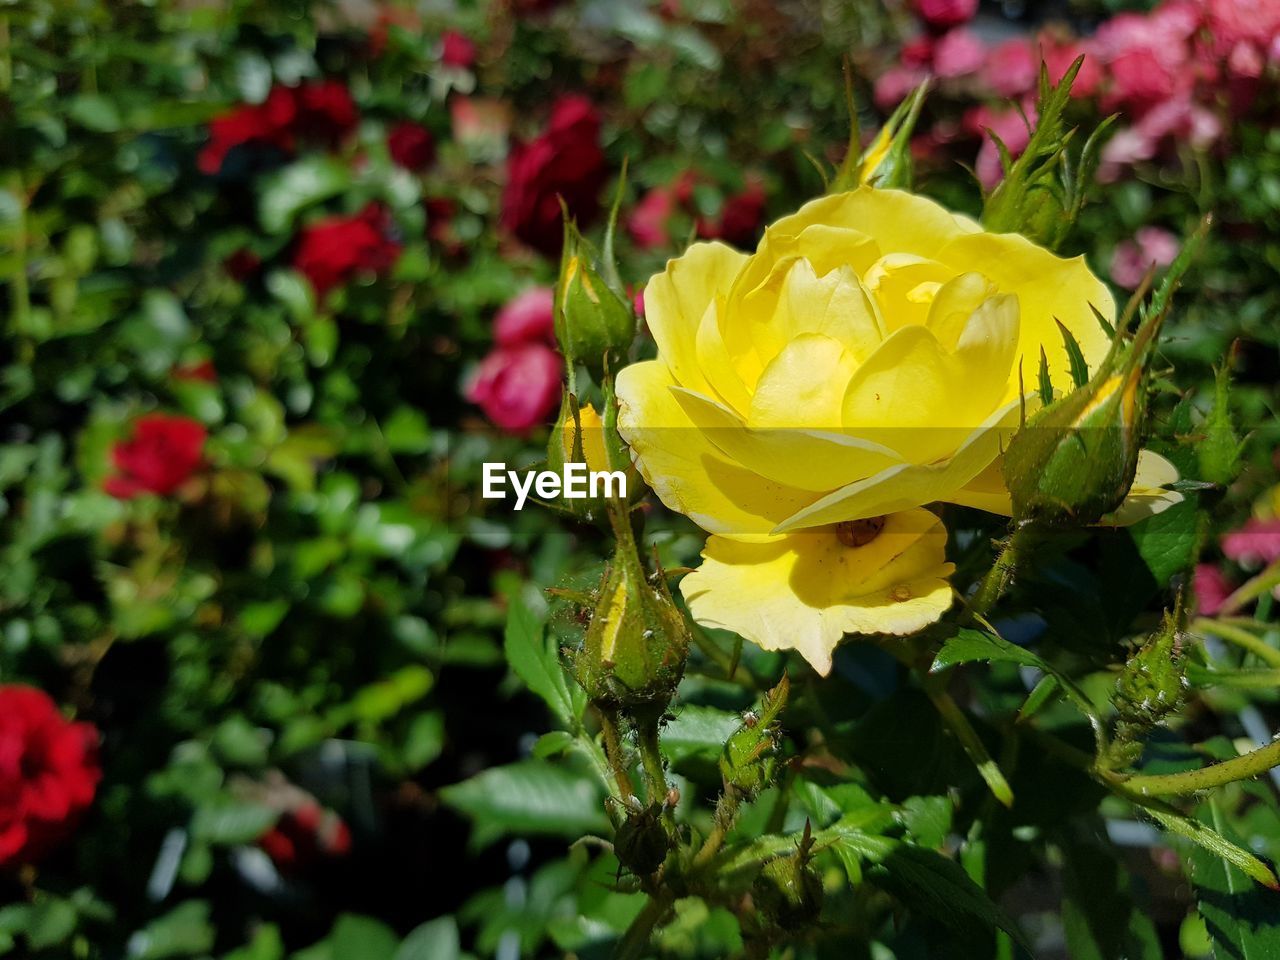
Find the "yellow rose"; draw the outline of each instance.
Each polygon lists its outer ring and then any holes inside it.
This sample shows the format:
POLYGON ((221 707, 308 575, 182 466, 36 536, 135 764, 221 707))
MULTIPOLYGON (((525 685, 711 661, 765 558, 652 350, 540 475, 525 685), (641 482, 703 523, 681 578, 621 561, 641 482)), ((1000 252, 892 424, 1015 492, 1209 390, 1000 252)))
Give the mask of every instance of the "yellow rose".
POLYGON ((945 530, 921 505, 942 500, 1007 513, 1009 504, 997 457, 1020 420, 1020 371, 1033 393, 1042 349, 1059 390, 1071 385, 1070 361, 1055 319, 1072 332, 1092 370, 1103 359, 1110 341, 1091 310, 1114 322, 1114 299, 1081 258, 1063 259, 1017 235, 997 235, 921 196, 866 187, 814 201, 772 225, 752 256, 713 242, 694 245, 646 286, 646 319, 658 347, 658 359, 632 365, 618 374, 619 428, 642 474, 667 506, 687 515, 711 534, 704 568, 683 586, 696 618, 730 628, 767 648, 796 647, 820 670, 828 666, 837 631, 911 633, 940 616, 951 603, 943 557, 945 530), (886 570, 911 555, 896 573, 914 602, 904 606, 861 602, 885 586, 857 560, 859 586, 834 575, 839 590, 809 583, 843 556, 833 543, 847 550, 873 550, 886 570), (891 517, 885 530, 919 530, 922 545, 908 550, 899 537, 851 548, 832 540, 831 525, 910 510, 905 521, 891 517), (763 593, 788 591, 792 608, 829 611, 852 604, 865 613, 825 615, 816 635, 800 620, 776 617, 763 593))

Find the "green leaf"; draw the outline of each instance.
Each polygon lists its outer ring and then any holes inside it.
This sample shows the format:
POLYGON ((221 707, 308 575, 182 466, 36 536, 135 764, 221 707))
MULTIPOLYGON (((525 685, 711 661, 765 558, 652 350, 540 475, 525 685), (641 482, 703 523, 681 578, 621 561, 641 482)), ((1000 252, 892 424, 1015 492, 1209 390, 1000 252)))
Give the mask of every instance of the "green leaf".
POLYGON ((399 940, 390 928, 373 918, 351 914, 343 914, 337 919, 329 936, 319 943, 294 955, 294 960, 394 960, 399 946, 399 940))
POLYGON ((543 626, 519 596, 513 593, 509 599, 509 610, 504 636, 504 651, 511 668, 530 690, 544 701, 560 721, 569 726, 576 726, 585 708, 585 695, 577 684, 571 681, 561 664, 553 637, 544 637, 543 626))
POLYGON ((451 916, 443 916, 423 924, 414 929, 405 939, 394 956, 394 960, 458 960, 461 956, 460 940, 456 920, 451 916))
POLYGON ((940 848, 951 831, 953 810, 951 800, 945 796, 916 796, 905 799, 899 816, 909 835, 913 837, 920 846, 935 849, 940 848))
MULTIPOLYGON (((1255 884, 1228 859, 1199 846, 1191 855, 1191 874, 1200 913, 1206 924, 1217 960, 1270 960, 1280 955, 1280 913, 1277 909, 1277 893, 1255 884)), ((1217 799, 1211 799, 1204 805, 1202 816, 1207 826, 1220 836, 1229 832, 1217 799)))
POLYGON ((165 960, 169 958, 197 956, 208 953, 214 946, 215 930, 209 919, 210 909, 206 901, 189 901, 181 904, 135 933, 129 940, 127 954, 129 960, 165 960))
POLYGON ((1063 859, 1063 925, 1071 960, 1162 960, 1153 924, 1143 911, 1137 908, 1130 893, 1129 875, 1113 846, 1106 840, 1102 823, 1094 818, 1081 836, 1064 836, 1057 844, 1063 859))
POLYGON ((254 803, 224 800, 200 806, 194 813, 191 824, 191 832, 194 839, 214 844, 233 845, 251 843, 269 829, 278 817, 277 811, 265 806, 254 803))
POLYGON ((295 162, 267 178, 263 186, 259 206, 259 219, 264 230, 272 234, 286 233, 293 228, 295 218, 305 209, 344 192, 351 185, 349 164, 335 158, 324 156, 313 156, 295 162))
POLYGON ((994 634, 978 630, 964 628, 946 640, 936 656, 929 672, 936 673, 955 665, 976 661, 1009 662, 1040 669, 1046 672, 1052 672, 1052 668, 1039 656, 994 634))
POLYGON ((661 746, 664 755, 675 763, 693 756, 701 756, 714 761, 723 750, 727 740, 743 722, 737 713, 706 706, 689 705, 680 708, 674 717, 662 731, 661 746))
POLYGON ((222 960, 283 960, 285 953, 284 943, 278 928, 272 924, 261 924, 256 927, 250 943, 223 956, 222 960))
POLYGON ((1156 583, 1164 587, 1173 576, 1190 568, 1195 558, 1198 539, 1198 510, 1194 499, 1187 499, 1128 528, 1129 534, 1156 583))
POLYGON ((1080 347, 1071 331, 1059 320, 1055 316, 1055 321, 1060 331, 1069 358, 1071 375, 1076 388, 1082 387, 1088 383, 1089 377, 1088 366, 1080 347))
POLYGON ((470 817, 474 824, 472 844, 482 847, 507 834, 556 835, 576 840, 586 833, 600 833, 608 830, 609 824, 604 812, 602 790, 588 777, 542 761, 530 760, 487 770, 468 780, 442 789, 439 793, 446 804, 470 817))
POLYGON ((921 916, 931 918, 962 934, 970 934, 997 927, 1025 945, 1023 935, 1014 922, 968 875, 959 864, 933 851, 895 842, 890 851, 867 871, 867 880, 888 891, 921 916))
POLYGON ((26 933, 29 945, 36 950, 52 947, 65 942, 76 929, 78 919, 76 909, 66 900, 54 897, 45 897, 32 905, 27 920, 26 933))

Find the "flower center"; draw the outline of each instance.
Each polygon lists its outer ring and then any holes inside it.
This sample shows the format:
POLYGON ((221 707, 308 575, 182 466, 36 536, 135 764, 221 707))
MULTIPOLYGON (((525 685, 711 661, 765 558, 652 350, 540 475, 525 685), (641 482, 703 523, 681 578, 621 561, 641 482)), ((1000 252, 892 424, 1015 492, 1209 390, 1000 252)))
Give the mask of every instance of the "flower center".
POLYGON ((854 548, 865 546, 875 540, 884 528, 886 521, 886 516, 877 516, 858 520, 840 522, 835 525, 837 539, 844 546, 854 548))

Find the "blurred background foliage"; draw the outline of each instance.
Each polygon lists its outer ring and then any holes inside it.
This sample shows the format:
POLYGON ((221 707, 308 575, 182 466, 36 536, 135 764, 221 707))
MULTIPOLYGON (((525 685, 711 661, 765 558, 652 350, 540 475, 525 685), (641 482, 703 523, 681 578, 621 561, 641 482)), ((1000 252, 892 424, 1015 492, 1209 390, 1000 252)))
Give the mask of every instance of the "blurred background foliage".
MULTIPOLYGON (((759 200, 737 242, 817 193, 848 138, 841 59, 851 59, 862 128, 880 123, 872 86, 920 29, 907 8, 870 0, 425 3, 419 8, 301 2, 28 0, 0 6, 0 254, 5 324, 0 378, 0 680, 33 684, 101 732, 102 783, 76 834, 37 866, 0 872, 0 952, 44 957, 395 960, 605 954, 639 902, 609 889, 617 862, 565 844, 604 822, 588 778, 527 760, 554 724, 509 666, 512 603, 544 617, 543 585, 591 582, 606 540, 600 532, 479 500, 475 481, 481 461, 535 462, 544 434, 495 431, 462 395, 466 377, 490 347, 493 314, 525 286, 553 279, 556 264, 498 229, 508 143, 535 135, 555 94, 586 93, 599 109, 609 170, 629 159, 624 210, 684 177, 688 188, 656 243, 623 241, 623 279, 639 286, 692 237, 746 193, 759 200), (199 162, 216 116, 323 77, 349 90, 358 118, 337 141, 230 155, 212 172, 199 162), (103 487, 137 418, 161 409, 205 426, 204 466, 170 495, 118 499, 103 487), (324 217, 358 215, 373 203, 397 249, 393 265, 319 295, 298 267, 299 233, 324 217), (390 157, 388 131, 407 120, 430 132, 435 162, 411 171, 390 157), (474 43, 472 58, 445 54, 446 30, 474 43)), ((1180 236, 1208 209, 1219 218, 1214 241, 1193 271, 1163 348, 1178 373, 1157 408, 1170 455, 1195 477, 1195 437, 1214 406, 1213 368, 1231 360, 1235 419, 1250 429, 1241 479, 1208 497, 1213 527, 1163 532, 1173 557, 1121 570, 1124 546, 1046 564, 1024 603, 1042 616, 1054 596, 1066 629, 1046 642, 1100 665, 1172 575, 1187 572, 1199 547, 1274 503, 1280 292, 1280 138, 1274 64, 1250 111, 1213 144, 1136 164, 1095 194, 1066 250, 1084 251, 1101 274, 1140 228, 1158 225, 1180 236), (1136 568, 1144 581, 1118 597, 1102 587, 1136 568)), ((1040 805, 1007 829, 1039 840, 990 853, 994 889, 1062 955, 1056 900, 1068 898, 1067 924, 1114 923, 1125 939, 1136 897, 1145 956, 1204 955, 1205 929, 1166 850, 1136 821, 1106 837, 1090 786, 1045 757, 1022 764, 1016 789, 1040 805), (1094 887, 1096 857, 1133 869, 1094 887), (1128 843, 1121 861, 1097 853, 1118 837, 1128 843), (1049 844, 1055 863, 1031 867, 1049 844)), ((784 726, 828 728, 841 759, 860 766, 912 832, 938 846, 965 827, 948 791, 973 792, 975 772, 877 649, 848 649, 828 685, 800 679, 806 707, 784 726)), ((759 685, 729 682, 694 668, 665 744, 691 795, 715 787, 715 754, 759 685)), ((1109 14, 1150 4, 984 4, 979 25, 993 38, 1028 35, 1050 20, 1087 32, 1109 14)), ((960 210, 977 211, 982 190, 969 173, 981 139, 920 146, 917 186, 960 210)), ((1280 854, 1273 787, 1258 781, 1225 792, 1212 812, 1271 859, 1280 854)), ((660 941, 673 956, 724 956, 741 945, 732 916, 686 903, 660 941)), ((1241 735, 1237 714, 1275 711, 1273 692, 1219 689, 1192 720, 1198 737, 1241 735)), ((658 512, 650 524, 666 565, 695 562, 701 539, 691 525, 658 512)), ((1005 710, 1019 678, 1004 664, 973 695, 984 710, 1005 710)), ((980 95, 943 85, 920 126, 945 123, 980 95)), ((928 922, 892 939, 892 956, 919 957, 936 942, 928 922)), ((812 787, 800 818, 864 799, 812 787)), ((973 516, 955 546, 961 566, 993 528, 973 516)), ((748 678, 777 676, 782 657, 744 650, 748 678)), ((1097 104, 1080 101, 1077 120, 1097 123, 1097 104)))

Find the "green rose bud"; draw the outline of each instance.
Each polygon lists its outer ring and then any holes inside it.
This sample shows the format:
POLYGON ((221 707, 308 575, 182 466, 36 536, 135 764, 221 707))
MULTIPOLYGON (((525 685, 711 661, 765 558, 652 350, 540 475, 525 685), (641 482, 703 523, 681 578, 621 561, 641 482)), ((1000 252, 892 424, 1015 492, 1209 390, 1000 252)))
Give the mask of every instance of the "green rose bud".
POLYGON ((748 799, 753 798, 772 783, 777 770, 780 741, 780 726, 778 718, 787 701, 789 693, 789 679, 784 675, 780 682, 764 696, 759 714, 752 712, 744 715, 742 725, 728 738, 720 760, 720 769, 725 784, 742 792, 748 799))
MULTIPOLYGON (((634 719, 647 718, 655 721, 665 711, 684 672, 690 640, 687 622, 673 601, 662 572, 649 579, 643 573, 629 528, 619 536, 619 546, 607 569, 581 650, 573 658, 573 670, 592 702, 603 710, 628 712, 634 719)), ((624 516, 617 525, 627 524, 624 516)))
POLYGON ((560 277, 556 287, 554 320, 556 336, 562 351, 570 363, 582 363, 597 377, 605 370, 614 368, 630 347, 636 333, 636 320, 631 305, 611 287, 593 265, 593 251, 571 223, 568 227, 560 277))
POLYGON ((1222 486, 1230 485, 1239 472, 1244 443, 1237 435, 1230 408, 1230 376, 1229 365, 1225 364, 1216 371, 1213 409, 1205 422, 1203 439, 1195 446, 1201 475, 1205 481, 1222 486))
POLYGON ((1160 628, 1151 635, 1125 665, 1117 681, 1115 705, 1121 721, 1146 728, 1159 722, 1180 705, 1185 696, 1187 684, 1181 654, 1185 641, 1182 606, 1180 597, 1174 611, 1167 612, 1160 628))
POLYGON ((763 917, 783 930, 798 930, 807 928, 816 922, 821 912, 824 896, 821 880, 810 865, 813 842, 809 825, 806 821, 804 835, 797 850, 794 854, 767 861, 752 886, 752 899, 763 917))
POLYGON ((1120 506, 1132 485, 1136 472, 1146 405, 1145 378, 1164 312, 1150 314, 1130 345, 1117 332, 1111 348, 1093 377, 1063 398, 1049 403, 1029 418, 1010 442, 1003 459, 1003 475, 1011 496, 1014 517, 1021 521, 1034 521, 1049 526, 1089 525, 1120 506))

